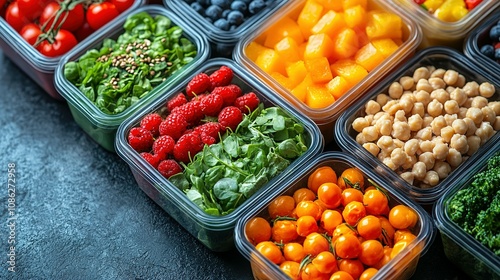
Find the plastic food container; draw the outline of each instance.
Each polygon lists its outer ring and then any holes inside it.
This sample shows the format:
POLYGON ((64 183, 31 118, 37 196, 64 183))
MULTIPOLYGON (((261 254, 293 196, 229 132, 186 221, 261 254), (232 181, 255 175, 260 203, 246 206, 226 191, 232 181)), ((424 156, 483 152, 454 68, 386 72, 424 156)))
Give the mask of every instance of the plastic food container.
POLYGON ((309 119, 298 112, 276 97, 274 93, 261 84, 240 66, 231 60, 223 58, 215 58, 207 61, 192 71, 173 87, 164 93, 151 104, 137 112, 123 123, 118 129, 116 143, 116 150, 119 156, 127 162, 140 188, 189 232, 203 244, 213 251, 226 251, 234 248, 234 241, 233 234, 236 221, 272 192, 281 186, 282 182, 302 167, 306 161, 320 153, 323 147, 323 139, 317 126, 309 119), (131 128, 138 126, 139 122, 147 113, 159 111, 176 93, 183 91, 190 80, 197 74, 201 72, 210 74, 223 65, 232 68, 234 75, 232 83, 239 85, 243 92, 253 91, 259 98, 265 107, 277 106, 282 108, 306 128, 305 134, 308 150, 294 161, 281 173, 264 185, 254 194, 232 212, 222 216, 209 215, 188 199, 186 195, 163 176, 147 162, 128 144, 127 135, 131 128))
POLYGON ((383 177, 389 182, 403 191, 418 203, 430 205, 437 201, 451 184, 460 177, 466 170, 472 166, 479 156, 487 152, 490 146, 498 141, 500 134, 496 133, 471 156, 460 164, 445 178, 440 180, 438 184, 433 187, 424 189, 410 184, 356 141, 357 132, 352 127, 353 121, 358 117, 365 115, 365 106, 370 100, 374 100, 379 93, 387 93, 390 85, 395 81, 399 81, 401 77, 409 75, 411 77, 416 69, 420 67, 433 66, 437 68, 450 69, 457 71, 465 77, 467 81, 475 81, 480 84, 481 83, 487 81, 495 86, 495 94, 488 100, 495 101, 500 100, 500 91, 498 77, 484 71, 474 63, 468 60, 465 56, 450 48, 442 47, 431 47, 419 52, 402 67, 401 67, 371 90, 361 99, 351 106, 337 121, 334 134, 341 149, 354 155, 358 158, 365 161, 374 168, 383 177))
POLYGON ((466 56, 472 60, 477 61, 479 65, 485 69, 486 71, 490 71, 496 73, 500 73, 500 64, 494 60, 484 55, 480 50, 483 46, 487 44, 491 44, 491 40, 489 37, 489 32, 491 27, 495 26, 500 19, 500 9, 497 9, 485 22, 473 30, 467 37, 464 46, 464 52, 466 56))
MULTIPOLYGON (((44 90, 54 99, 65 100, 57 91, 54 85, 54 76, 55 69, 62 57, 48 57, 43 55, 23 39, 20 34, 13 29, 6 21, 3 17, 0 17, 0 46, 7 57, 8 57, 22 70, 30 77, 44 90)), ((133 5, 128 10, 123 12, 122 15, 127 14, 131 12, 144 4, 144 1, 140 0, 135 0, 133 5)), ((91 41, 94 35, 92 35, 78 43, 74 49, 82 48, 87 42, 91 41)), ((109 25, 113 25, 113 22, 118 19, 115 19, 101 29, 109 29, 109 25)))
MULTIPOLYGON (((250 33, 265 20, 288 1, 278 0, 265 1, 269 5, 254 15, 250 17, 236 28, 232 30, 225 31, 218 28, 212 23, 207 20, 190 6, 190 3, 196 1, 174 0, 163 0, 165 5, 178 13, 188 22, 193 25, 196 29, 204 31, 207 36, 210 43, 212 53, 218 57, 222 57, 231 58, 235 46, 242 37, 250 33)), ((249 1, 244 1, 248 5, 249 1)))
POLYGON ((461 50, 463 45, 464 39, 470 31, 476 27, 483 19, 487 17, 490 12, 500 5, 500 2, 484 0, 479 5, 474 8, 460 20, 455 22, 446 22, 439 19, 434 16, 414 2, 414 0, 392 0, 394 6, 395 6, 404 13, 413 18, 422 29, 423 35, 423 39, 420 45, 420 48, 439 45, 452 47, 461 50))
POLYGON ((411 245, 379 270, 372 279, 409 279, 413 274, 417 266, 420 257, 424 255, 433 242, 435 235, 435 229, 430 216, 425 210, 388 184, 366 164, 353 156, 342 152, 325 152, 320 155, 303 167, 285 182, 283 187, 277 190, 270 196, 256 204, 252 210, 247 213, 238 221, 235 231, 236 245, 241 254, 250 261, 254 278, 259 280, 266 279, 289 279, 280 269, 279 267, 267 259, 255 249, 255 247, 248 239, 245 233, 246 224, 254 217, 262 217, 269 220, 268 206, 273 199, 281 195, 293 195, 294 191, 303 187, 307 187, 308 178, 311 173, 318 168, 324 166, 332 167, 339 176, 346 168, 356 167, 360 169, 365 176, 365 181, 369 178, 386 191, 389 197, 389 206, 393 207, 400 204, 408 206, 416 211, 418 218, 418 222, 411 232, 418 237, 411 243, 411 245))
POLYGON ((445 254, 449 260, 462 269, 467 275, 473 279, 500 279, 500 257, 494 254, 492 250, 483 245, 454 222, 450 218, 448 210, 449 204, 458 191, 467 186, 473 181, 473 176, 479 172, 485 169, 488 159, 500 150, 500 145, 497 145, 484 153, 481 158, 458 178, 453 183, 449 188, 437 202, 434 208, 433 214, 435 222, 441 237, 445 254))
POLYGON ((74 85, 67 80, 64 75, 64 67, 66 63, 77 60, 90 49, 100 48, 105 38, 117 38, 120 34, 124 33, 123 25, 126 20, 128 15, 121 15, 117 21, 101 30, 92 37, 93 41, 74 49, 62 58, 55 72, 55 84, 58 91, 67 101, 74 119, 79 125, 90 137, 107 150, 114 152, 114 145, 116 132, 120 124, 128 117, 146 105, 184 76, 186 72, 197 67, 208 58, 209 54, 208 43, 207 39, 198 32, 185 24, 179 17, 169 10, 157 5, 149 5, 138 8, 135 12, 146 12, 153 16, 158 15, 163 15, 171 19, 173 23, 183 29, 183 36, 193 43, 197 48, 197 56, 189 63, 169 77, 139 101, 122 112, 114 115, 107 114, 103 112, 93 103, 74 85))
POLYGON ((311 108, 297 98, 288 90, 278 83, 278 81, 264 71, 255 63, 249 58, 245 51, 247 46, 268 30, 275 23, 289 14, 292 18, 296 18, 295 14, 302 9, 306 2, 305 0, 299 1, 290 1, 267 19, 255 30, 243 38, 237 45, 233 57, 237 61, 252 72, 256 76, 271 87, 276 90, 278 94, 289 102, 300 111, 309 117, 319 126, 322 133, 325 138, 325 143, 331 142, 335 121, 340 115, 345 110, 357 99, 362 96, 375 83, 380 79, 389 73, 392 69, 412 55, 419 44, 421 40, 421 32, 419 28, 410 17, 403 14, 385 1, 375 0, 369 0, 368 3, 370 10, 377 8, 392 13, 396 14, 401 17, 403 24, 403 42, 395 52, 384 60, 363 79, 348 91, 340 98, 327 107, 320 109, 311 108))

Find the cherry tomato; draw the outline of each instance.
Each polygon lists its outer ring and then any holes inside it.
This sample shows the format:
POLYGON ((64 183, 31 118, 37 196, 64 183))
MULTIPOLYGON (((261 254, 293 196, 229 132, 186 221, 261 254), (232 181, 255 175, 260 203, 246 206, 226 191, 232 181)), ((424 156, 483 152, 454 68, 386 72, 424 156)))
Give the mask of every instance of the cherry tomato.
POLYGON ((297 205, 295 209, 297 217, 307 216, 311 216, 315 218, 316 221, 319 221, 321 217, 322 211, 319 205, 313 201, 302 201, 297 204, 297 205))
POLYGON ((394 243, 404 240, 405 241, 410 242, 417 238, 412 232, 406 229, 398 229, 400 230, 396 230, 394 234, 394 243))
POLYGON ((293 197, 291 196, 286 195, 282 195, 277 197, 269 204, 268 209, 269 214, 272 220, 279 216, 281 217, 286 216, 291 216, 295 208, 295 201, 293 197))
POLYGON ((305 237, 311 233, 313 232, 317 232, 319 227, 315 218, 311 216, 302 216, 297 219, 297 226, 296 230, 299 236, 305 237))
POLYGON ((21 29, 20 34, 29 44, 33 46, 37 41, 38 37, 41 33, 39 26, 33 23, 28 23, 30 24, 27 24, 21 29))
POLYGON ((369 280, 373 278, 378 271, 378 269, 372 267, 368 267, 370 268, 365 269, 359 278, 359 280, 369 280))
POLYGON ((383 216, 380 216, 379 218, 382 230, 381 234, 378 239, 384 244, 389 246, 393 246, 393 242, 395 231, 394 227, 392 226, 387 218, 383 216))
POLYGON ((296 205, 297 204, 301 201, 308 200, 313 201, 316 199, 316 195, 311 189, 307 188, 303 187, 305 188, 300 188, 295 191, 293 195, 296 205))
POLYGON ((30 22, 28 18, 21 13, 18 6, 18 3, 15 1, 8 5, 5 15, 5 19, 10 26, 18 32, 21 30, 24 25, 30 22))
POLYGON ((53 57, 59 56, 64 54, 76 46, 78 42, 72 33, 64 29, 60 29, 54 39, 56 40, 52 43, 48 42, 50 41, 45 40, 40 43, 37 48, 40 52, 42 54, 46 56, 53 57))
POLYGON ((353 201, 357 201, 362 202, 363 198, 363 191, 362 193, 359 189, 351 188, 347 188, 342 191, 342 195, 341 204, 344 206, 348 204, 349 202, 353 201))
MULTIPOLYGON (((84 22, 84 10, 82 4, 77 4, 73 9, 62 13, 57 21, 53 27, 56 28, 61 25, 60 29, 64 29, 70 31, 76 31, 84 22)), ((46 5, 41 14, 39 18, 40 25, 45 27, 44 30, 48 30, 53 24, 55 15, 61 7, 58 2, 51 2, 46 5)))
POLYGON ((346 223, 342 223, 338 225, 333 232, 332 237, 332 244, 333 246, 335 242, 340 236, 349 234, 357 236, 356 235, 356 233, 351 226, 350 226, 346 223))
POLYGON ((317 268, 319 272, 327 274, 330 274, 338 270, 336 257, 330 252, 328 251, 323 251, 313 258, 312 263, 317 268))
POLYGON ((0 0, 0 9, 3 8, 3 7, 7 1, 8 0, 0 0))
POLYGON ((321 273, 314 264, 310 263, 309 262, 302 270, 300 275, 302 280, 328 280, 329 278, 329 274, 321 273))
POLYGON ((350 259, 357 258, 359 255, 361 251, 361 244, 359 240, 356 235, 352 234, 346 234, 338 237, 335 241, 334 247, 335 249, 336 255, 341 258, 350 259))
POLYGON ((373 215, 383 215, 388 213, 389 211, 388 197, 380 190, 376 189, 371 189, 367 191, 366 190, 363 196, 363 203, 365 206, 367 213, 373 215))
POLYGON ((83 24, 74 32, 74 34, 76 38, 79 42, 85 39, 86 38, 95 31, 95 30, 91 28, 87 21, 85 20, 83 24))
POLYGON ((348 273, 344 271, 340 271, 340 270, 332 274, 329 280, 354 280, 354 278, 348 273))
POLYGON ((418 217, 414 210, 409 207, 405 205, 396 205, 390 210, 389 215, 388 217, 391 224, 395 229, 405 229, 413 227, 417 222, 418 218, 418 217))
POLYGON ((283 247, 283 254, 286 260, 297 262, 301 263, 302 259, 306 256, 306 254, 302 245, 302 244, 295 242, 289 242, 291 243, 286 243, 283 247))
POLYGON ((265 241, 260 243, 256 245, 256 250, 261 253, 261 254, 272 262, 278 265, 282 263, 284 260, 284 258, 279 247, 274 243, 270 241, 265 241))
POLYGON ((330 182, 333 183, 337 183, 337 176, 335 172, 331 167, 327 166, 323 166, 316 169, 315 170, 308 178, 308 188, 312 190, 313 192, 317 193, 318 188, 324 183, 330 182))
POLYGON ((291 220, 275 220, 272 227, 272 240, 279 243, 287 243, 295 240, 298 236, 298 234, 296 230, 296 223, 298 222, 291 220))
POLYGON ((126 10, 132 6, 134 2, 134 0, 111 0, 111 3, 113 3, 118 11, 120 13, 126 10))
POLYGON ((318 198, 327 208, 334 209, 338 207, 341 203, 342 197, 342 191, 337 184, 333 183, 324 183, 318 188, 317 192, 318 198))
POLYGON ((378 238, 382 233, 382 227, 379 218, 375 216, 371 215, 368 215, 362 218, 361 218, 357 224, 357 230, 359 235, 368 240, 378 238))
POLYGON ((346 223, 350 224, 348 225, 354 226, 359 220, 365 216, 366 216, 366 210, 364 205, 360 202, 356 201, 352 201, 346 205, 343 211, 342 210, 342 215, 346 223))
POLYGON ((280 269, 288 276, 293 280, 297 280, 301 278, 299 278, 300 270, 300 264, 299 262, 291 261, 284 261, 284 262, 280 264, 280 269))
POLYGON ((385 265, 391 260, 392 247, 386 246, 384 248, 384 255, 376 264, 372 266, 373 268, 380 269, 385 265))
POLYGON ((19 9, 23 15, 24 15, 31 21, 35 20, 42 12, 44 8, 48 1, 44 0, 15 0, 18 4, 19 9))
POLYGON ((314 257, 315 256, 324 251, 328 251, 330 245, 328 240, 322 235, 316 232, 309 234, 305 239, 303 243, 304 253, 309 254, 314 257))
POLYGON ((348 187, 360 188, 362 191, 364 187, 364 178, 363 174, 358 168, 352 167, 344 170, 341 174, 341 175, 338 179, 338 186, 343 190, 348 187))
POLYGON ((119 13, 116 7, 113 3, 109 2, 105 2, 101 3, 97 3, 91 4, 88 8, 86 13, 86 17, 87 21, 92 28, 96 30, 103 26, 113 19, 119 15, 119 13))
POLYGON ((333 232, 339 224, 340 225, 343 221, 343 220, 342 216, 339 211, 335 210, 328 209, 324 211, 323 212, 320 221, 321 226, 329 235, 333 235, 333 232))
POLYGON ((343 259, 339 261, 338 268, 339 266, 339 271, 342 271, 347 273, 354 279, 358 279, 364 270, 364 267, 362 262, 358 259, 343 259))
POLYGON ((254 217, 248 221, 245 227, 245 233, 248 240, 254 245, 255 245, 261 242, 270 240, 271 236, 271 226, 268 221, 261 217, 254 217))
POLYGON ((370 266, 374 265, 380 261, 383 258, 384 254, 384 249, 382 244, 377 240, 367 240, 362 243, 361 244, 361 251, 359 256, 359 260, 364 264, 368 266, 370 266))
POLYGON ((468 10, 471 10, 477 6, 483 1, 481 0, 465 0, 466 6, 468 10))

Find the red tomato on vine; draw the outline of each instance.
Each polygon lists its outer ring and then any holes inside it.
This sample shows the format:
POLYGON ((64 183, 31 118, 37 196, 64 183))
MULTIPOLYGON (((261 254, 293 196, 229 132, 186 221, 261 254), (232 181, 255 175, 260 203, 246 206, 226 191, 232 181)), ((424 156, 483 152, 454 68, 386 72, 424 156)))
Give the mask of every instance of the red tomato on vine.
POLYGON ((118 11, 120 13, 126 10, 132 6, 134 2, 134 0, 111 0, 111 3, 113 3, 118 11))
POLYGON ((47 40, 42 41, 37 47, 41 54, 50 57, 56 57, 64 54, 70 50, 77 45, 77 41, 74 35, 70 32, 66 30, 60 29, 54 38, 54 40, 52 43, 47 40))
POLYGON ((86 13, 86 17, 87 21, 92 28, 96 30, 103 26, 119 15, 119 12, 114 4, 110 2, 104 2, 102 3, 95 3, 90 5, 86 13))
POLYGON ((37 41, 37 40, 41 33, 40 27, 37 25, 33 23, 28 23, 30 24, 27 24, 21 29, 20 34, 29 44, 33 46, 37 41))
MULTIPOLYGON (((78 4, 66 12, 61 13, 59 18, 54 26, 56 28, 62 23, 60 28, 66 30, 70 31, 74 31, 78 29, 84 22, 85 17, 85 13, 82 4, 78 4)), ((58 2, 51 2, 46 5, 41 14, 39 20, 41 25, 45 26, 45 30, 48 30, 52 25, 56 14, 58 10, 65 7, 61 7, 58 2)))
POLYGON ((29 19, 24 16, 20 11, 18 5, 19 4, 15 1, 8 5, 5 15, 5 19, 10 26, 14 29, 19 32, 25 24, 30 23, 29 19))

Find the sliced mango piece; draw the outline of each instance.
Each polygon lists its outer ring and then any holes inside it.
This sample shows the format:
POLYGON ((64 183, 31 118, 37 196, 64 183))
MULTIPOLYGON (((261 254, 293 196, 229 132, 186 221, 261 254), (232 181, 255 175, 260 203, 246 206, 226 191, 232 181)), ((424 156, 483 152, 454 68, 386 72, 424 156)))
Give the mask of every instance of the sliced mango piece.
POLYGON ((340 76, 344 77, 350 86, 351 87, 355 85, 363 79, 368 73, 366 69, 359 65, 354 61, 350 59, 342 59, 344 60, 339 60, 332 64, 331 67, 332 73, 336 76, 340 76))
POLYGON ((402 22, 401 18, 397 15, 392 13, 387 12, 378 10, 379 11, 374 11, 368 12, 368 18, 366 28, 366 34, 370 40, 385 38, 400 39, 402 38, 402 22))
POLYGON ((295 62, 288 65, 285 70, 288 77, 293 86, 294 87, 303 81, 308 73, 307 69, 303 60, 300 60, 295 62))
POLYGON ((343 10, 347 10, 349 8, 359 5, 365 9, 367 9, 368 3, 368 1, 366 0, 340 0, 338 1, 342 1, 343 10))
POLYGON ((351 87, 348 82, 344 77, 341 76, 337 76, 331 80, 326 84, 326 88, 333 97, 337 100, 343 96, 351 87))
POLYGON ((389 38, 385 39, 378 39, 374 40, 371 42, 376 49, 381 53, 384 58, 387 58, 399 48, 398 44, 396 44, 394 40, 393 40, 389 38))
POLYGON ((381 63, 382 63, 385 58, 381 51, 380 51, 371 43, 369 43, 364 46, 358 50, 354 57, 356 63, 360 65, 368 71, 370 72, 371 71, 381 63))
POLYGON ((274 79, 281 85, 288 90, 292 90, 295 86, 290 80, 289 78, 284 76, 283 74, 277 72, 273 72, 271 73, 270 74, 273 79, 274 79))
POLYGON ((318 83, 325 83, 329 81, 333 78, 331 71, 329 62, 327 58, 325 57, 319 57, 317 58, 313 58, 305 60, 305 65, 307 70, 310 75, 313 82, 318 83))
POLYGON ((335 100, 335 99, 326 88, 325 86, 321 85, 312 85, 307 87, 306 101, 305 101, 308 106, 315 109, 324 108, 332 104, 335 100))
POLYGON ((291 37, 298 45, 306 40, 305 39, 296 21, 289 17, 285 16, 275 23, 268 29, 266 31, 266 38, 264 42, 264 46, 270 48, 274 48, 275 45, 285 37, 291 37))
POLYGON ((248 44, 245 50, 245 55, 251 60, 255 62, 260 53, 269 48, 267 48, 260 44, 254 41, 248 44))
POLYGON ((291 93, 298 99, 302 102, 305 103, 306 101, 307 89, 309 86, 314 84, 309 74, 308 73, 301 83, 297 85, 294 89, 291 90, 291 93))
POLYGON ((297 22, 305 38, 309 37, 312 33, 311 30, 314 25, 318 22, 321 17, 323 13, 324 7, 320 4, 313 0, 307 0, 297 20, 297 22))
POLYGON ((328 35, 324 33, 316 34, 310 36, 304 52, 304 59, 307 59, 321 57, 325 57, 330 58, 333 54, 334 44, 332 40, 328 35))
POLYGON ((259 55, 256 59, 255 63, 264 71, 267 73, 277 72, 283 74, 284 76, 285 72, 285 67, 280 58, 277 52, 273 49, 267 49, 262 52, 259 55))
POLYGON ((285 64, 297 61, 300 59, 299 48, 296 42, 293 38, 289 37, 285 37, 280 41, 276 44, 274 48, 278 54, 282 59, 283 63, 285 64))
POLYGON ((334 52, 333 56, 337 59, 342 59, 349 58, 355 54, 359 49, 358 36, 354 30, 350 28, 343 28, 339 33, 334 39, 334 48, 333 52, 334 52))
POLYGON ((328 35, 332 38, 335 37, 342 28, 346 26, 346 22, 345 22, 343 13, 337 12, 331 10, 326 12, 312 28, 311 30, 312 34, 317 34, 324 33, 328 35))
POLYGON ((364 28, 366 24, 366 10, 360 5, 356 5, 358 6, 351 7, 345 10, 344 13, 344 19, 347 26, 351 28, 364 28))
POLYGON ((327 10, 332 10, 338 12, 344 11, 343 10, 342 1, 336 0, 315 0, 320 4, 327 10))

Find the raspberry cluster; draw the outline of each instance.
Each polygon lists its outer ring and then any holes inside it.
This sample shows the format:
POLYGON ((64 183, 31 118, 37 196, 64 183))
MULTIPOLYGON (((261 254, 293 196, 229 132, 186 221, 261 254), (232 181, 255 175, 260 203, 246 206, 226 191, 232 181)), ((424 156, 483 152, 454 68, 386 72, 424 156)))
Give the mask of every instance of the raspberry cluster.
POLYGON ((128 142, 134 150, 140 153, 142 157, 160 172, 164 177, 168 178, 183 171, 179 162, 188 163, 206 145, 217 143, 220 139, 220 134, 229 131, 234 131, 242 120, 244 114, 248 114, 257 108, 260 102, 258 97, 254 92, 243 93, 241 88, 232 82, 234 74, 230 67, 222 66, 210 75, 202 72, 193 77, 186 86, 184 93, 180 93, 170 99, 162 110, 145 115, 138 126, 131 129, 128 136, 128 142))

